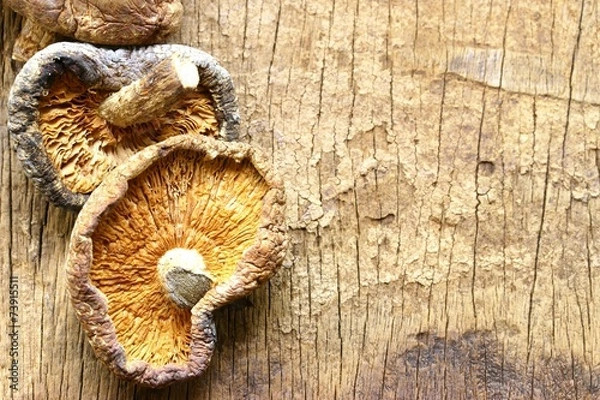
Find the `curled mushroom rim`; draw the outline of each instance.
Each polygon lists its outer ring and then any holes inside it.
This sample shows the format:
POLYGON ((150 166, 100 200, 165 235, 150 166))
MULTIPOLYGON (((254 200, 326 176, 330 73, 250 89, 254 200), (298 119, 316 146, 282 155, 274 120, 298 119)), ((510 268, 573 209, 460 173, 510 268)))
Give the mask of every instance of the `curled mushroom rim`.
POLYGON ((92 346, 100 359, 120 377, 151 387, 159 387, 198 376, 207 368, 216 343, 216 333, 213 320, 213 312, 222 306, 248 294, 271 277, 281 265, 287 245, 287 229, 284 215, 285 200, 282 181, 272 170, 266 158, 247 144, 234 142, 230 143, 204 137, 180 135, 148 147, 134 155, 128 162, 114 169, 90 196, 80 213, 73 229, 67 264, 67 273, 71 298, 79 319, 91 339, 92 346), (185 364, 167 364, 158 368, 140 360, 127 361, 124 348, 118 343, 116 331, 108 312, 108 299, 91 281, 89 275, 93 259, 93 244, 91 238, 102 216, 124 196, 128 189, 130 180, 136 177, 154 163, 176 150, 189 150, 200 153, 206 159, 211 160, 224 154, 237 162, 248 160, 269 187, 263 201, 271 206, 263 207, 254 244, 244 252, 232 275, 209 290, 191 310, 192 325, 191 330, 190 357, 185 364))
POLYGON ((23 67, 15 79, 10 91, 7 103, 8 117, 7 128, 25 173, 53 204, 78 211, 87 200, 89 193, 77 193, 69 190, 61 180, 44 147, 38 119, 40 113, 38 109, 41 99, 57 77, 68 72, 73 73, 87 86, 91 88, 100 87, 104 89, 116 91, 142 76, 143 72, 158 62, 176 53, 183 55, 197 66, 200 74, 199 86, 207 90, 212 100, 216 117, 219 123, 219 137, 226 141, 238 140, 240 119, 238 105, 231 76, 211 55, 195 48, 183 45, 165 44, 129 49, 106 49, 83 43, 60 42, 49 46, 36 54, 23 67))

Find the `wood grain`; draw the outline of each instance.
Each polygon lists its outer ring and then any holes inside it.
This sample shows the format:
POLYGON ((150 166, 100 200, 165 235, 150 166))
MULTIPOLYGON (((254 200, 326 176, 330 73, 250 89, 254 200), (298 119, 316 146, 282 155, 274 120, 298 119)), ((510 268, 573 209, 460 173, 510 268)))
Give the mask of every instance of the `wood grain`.
MULTIPOLYGON (((267 152, 286 181, 292 247, 280 274, 250 297, 251 306, 224 309, 217 317, 218 349, 205 377, 155 392, 118 381, 94 358, 67 300, 64 269, 65 250, 75 215, 49 206, 24 177, 6 136, 6 97, 15 73, 8 56, 21 20, 3 8, 0 114, 0 265, 4 282, 11 273, 20 277, 19 392, 13 392, 3 374, 0 385, 6 398, 125 399, 296 399, 373 398, 396 399, 591 399, 600 397, 600 312, 595 298, 600 289, 600 77, 597 73, 600 11, 596 2, 490 1, 288 1, 273 2, 220 0, 212 2, 186 1, 183 28, 171 41, 196 46, 215 55, 233 76, 242 110, 244 139, 267 152)), ((2 331, 8 319, 8 289, 0 291, 2 331)), ((9 343, 2 337, 0 368, 7 375, 9 343)))

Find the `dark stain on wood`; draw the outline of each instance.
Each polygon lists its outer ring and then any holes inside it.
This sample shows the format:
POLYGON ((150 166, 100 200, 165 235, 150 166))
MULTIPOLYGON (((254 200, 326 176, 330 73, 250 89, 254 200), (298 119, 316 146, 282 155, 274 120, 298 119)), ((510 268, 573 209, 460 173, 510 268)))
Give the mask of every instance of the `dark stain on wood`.
POLYGON ((398 398, 441 399, 594 399, 600 398, 600 374, 588 367, 580 360, 557 356, 527 360, 526 350, 519 354, 508 354, 492 331, 469 331, 461 335, 450 335, 446 338, 432 334, 422 333, 414 337, 419 343, 396 355, 390 355, 390 367, 386 372, 384 390, 388 396, 393 391, 398 398))

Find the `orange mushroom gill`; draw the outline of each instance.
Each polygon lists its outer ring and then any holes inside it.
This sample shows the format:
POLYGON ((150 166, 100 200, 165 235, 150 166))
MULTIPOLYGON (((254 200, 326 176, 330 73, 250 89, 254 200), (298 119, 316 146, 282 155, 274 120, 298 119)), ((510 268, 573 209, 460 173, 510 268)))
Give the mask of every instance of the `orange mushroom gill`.
POLYGON ((112 92, 105 90, 88 88, 73 74, 69 72, 57 78, 48 91, 39 101, 39 128, 42 134, 42 141, 47 154, 68 190, 78 193, 88 193, 95 189, 107 172, 141 149, 172 136, 189 133, 217 136, 219 129, 212 102, 207 92, 198 90, 184 96, 176 106, 160 118, 144 123, 136 124, 126 128, 120 128, 110 124, 98 115, 96 111, 98 107, 112 92))
POLYGON ((157 266, 165 254, 175 249, 186 249, 196 251, 201 257, 214 285, 227 280, 234 272, 245 250, 255 243, 264 197, 270 188, 249 160, 238 161, 220 156, 211 160, 201 153, 184 150, 175 150, 130 181, 126 194, 111 208, 102 215, 92 236, 93 246, 93 258, 90 274, 91 281, 107 298, 109 315, 115 327, 119 343, 123 346, 128 360, 142 360, 154 365, 186 362, 190 351, 190 310, 179 306, 172 301, 163 285, 157 266))

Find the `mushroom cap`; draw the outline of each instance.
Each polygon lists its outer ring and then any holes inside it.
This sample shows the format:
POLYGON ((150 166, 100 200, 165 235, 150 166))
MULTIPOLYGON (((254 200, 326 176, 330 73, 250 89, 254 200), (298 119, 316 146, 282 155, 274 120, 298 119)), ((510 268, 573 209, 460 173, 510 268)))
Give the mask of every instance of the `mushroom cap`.
POLYGON ((272 276, 281 264, 287 244, 287 229, 285 224, 283 183, 273 173, 265 159, 247 144, 222 142, 209 137, 182 135, 145 148, 109 174, 81 210, 73 229, 67 263, 68 288, 76 312, 98 357, 118 376, 145 385, 155 387, 198 376, 206 369, 215 346, 216 336, 212 314, 217 308, 245 296, 272 276), (181 259, 191 271, 196 258, 193 251, 201 255, 200 269, 206 269, 212 280, 208 291, 198 284, 203 294, 191 309, 181 306, 169 296, 169 289, 160 278, 166 255, 181 259))
POLYGON ((25 17, 34 21, 48 30, 54 32, 86 42, 108 45, 141 45, 161 42, 169 35, 179 30, 183 13, 183 7, 180 0, 130 0, 126 1, 100 0, 71 0, 67 2, 63 0, 7 0, 7 4, 14 10, 25 17))
POLYGON ((225 140, 235 140, 238 136, 240 118, 232 81, 228 72, 209 54, 190 47, 178 45, 157 45, 133 49, 110 50, 79 43, 56 43, 39 52, 27 62, 17 76, 9 94, 8 105, 8 128, 25 172, 50 201, 62 207, 78 209, 84 204, 90 192, 98 185, 106 173, 141 148, 177 134, 191 133, 216 135, 225 140), (175 54, 185 57, 199 68, 200 82, 198 90, 186 97, 163 117, 122 129, 111 125, 97 114, 97 106, 110 94, 139 79, 156 64, 175 54))

